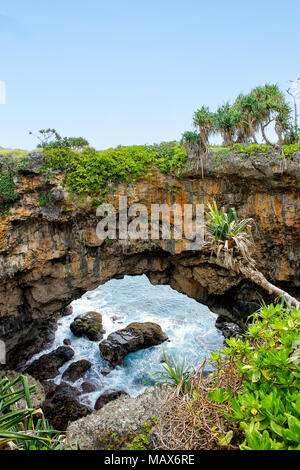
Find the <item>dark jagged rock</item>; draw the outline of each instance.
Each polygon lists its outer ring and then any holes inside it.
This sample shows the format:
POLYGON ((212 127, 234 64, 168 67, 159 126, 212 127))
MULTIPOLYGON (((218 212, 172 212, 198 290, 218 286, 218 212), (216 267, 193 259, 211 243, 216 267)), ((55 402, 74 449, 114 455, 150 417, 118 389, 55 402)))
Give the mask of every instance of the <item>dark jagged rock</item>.
POLYGON ((90 311, 75 318, 75 320, 71 323, 70 328, 72 332, 75 336, 83 336, 83 335, 87 336, 90 340, 95 341, 100 341, 103 337, 104 330, 103 329, 102 319, 102 315, 97 312, 90 311))
POLYGON ((222 333, 225 338, 229 338, 234 337, 239 339, 243 339, 243 337, 244 329, 243 329, 237 324, 228 320, 227 318, 221 315, 217 318, 217 319, 215 324, 216 328, 221 329, 222 333))
POLYGON ((93 384, 89 382, 83 382, 81 385, 82 393, 91 393, 97 390, 97 387, 93 384))
POLYGON ((49 395, 53 394, 57 387, 57 385, 54 381, 50 380, 42 380, 41 383, 44 389, 46 396, 47 399, 48 395, 49 395))
POLYGON ((74 356, 74 352, 72 348, 65 346, 61 346, 48 354, 43 355, 33 362, 29 366, 26 370, 26 372, 34 377, 38 380, 44 380, 56 377, 59 373, 59 369, 62 365, 68 361, 74 356))
POLYGON ((72 387, 63 384, 63 385, 58 386, 54 393, 43 402, 42 407, 45 416, 50 422, 55 429, 64 431, 67 427, 69 422, 74 421, 89 414, 93 411, 86 406, 80 404, 72 387))
POLYGON ((109 361, 112 366, 121 365, 125 356, 129 353, 134 352, 140 349, 143 349, 160 344, 166 340, 167 340, 167 336, 163 332, 161 328, 158 324, 150 322, 139 323, 134 321, 125 328, 112 333, 104 340, 99 345, 100 352, 103 358, 109 361))
POLYGON ((62 379, 72 382, 74 382, 83 377, 90 368, 92 364, 87 360, 83 359, 72 363, 64 372, 62 375, 62 379))
POLYGON ((64 316, 68 316, 73 314, 73 307, 72 305, 68 305, 64 310, 63 308, 62 315, 64 316))
POLYGON ((94 408, 95 410, 99 410, 100 409, 105 405, 110 402, 117 399, 118 398, 122 395, 126 395, 129 396, 129 394, 121 390, 110 390, 100 395, 96 401, 94 408))

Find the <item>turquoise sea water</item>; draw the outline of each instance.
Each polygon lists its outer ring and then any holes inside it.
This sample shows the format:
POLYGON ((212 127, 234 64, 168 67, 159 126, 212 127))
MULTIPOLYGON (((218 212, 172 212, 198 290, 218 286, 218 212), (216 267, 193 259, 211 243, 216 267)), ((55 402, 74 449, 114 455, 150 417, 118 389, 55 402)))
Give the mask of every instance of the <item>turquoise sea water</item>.
MULTIPOLYGON (((161 362, 164 350, 169 359, 174 355, 185 355, 186 363, 198 368, 204 359, 209 356, 210 352, 223 346, 223 337, 220 331, 215 328, 216 315, 210 312, 207 307, 186 296, 175 291, 169 286, 153 286, 145 275, 133 277, 127 276, 121 280, 112 280, 92 291, 88 292, 79 299, 73 302, 73 315, 63 317, 59 320, 54 342, 51 348, 34 356, 30 361, 62 345, 65 338, 69 338, 72 342, 71 346, 76 353, 72 361, 88 359, 93 365, 84 378, 79 380, 75 386, 86 380, 96 385, 97 391, 79 396, 81 402, 93 405, 101 393, 112 389, 125 391, 132 396, 136 396, 145 390, 145 382, 151 378, 151 374, 162 367, 161 362), (169 337, 169 341, 157 346, 126 355, 123 366, 119 366, 106 376, 101 375, 101 370, 109 365, 100 357, 99 344, 91 341, 84 337, 80 338, 74 336, 70 330, 69 326, 76 316, 91 310, 101 313, 103 317, 103 326, 106 331, 105 338, 110 333, 126 326, 133 321, 141 322, 150 321, 158 323, 169 337)), ((61 375, 71 362, 67 362, 60 370, 60 375, 55 378, 55 383, 60 383, 61 375)))

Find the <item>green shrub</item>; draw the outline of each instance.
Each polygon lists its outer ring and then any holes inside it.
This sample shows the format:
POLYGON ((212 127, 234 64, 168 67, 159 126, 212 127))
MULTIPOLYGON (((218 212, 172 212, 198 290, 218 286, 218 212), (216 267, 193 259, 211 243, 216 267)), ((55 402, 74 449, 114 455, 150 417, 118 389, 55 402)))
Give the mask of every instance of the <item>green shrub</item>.
POLYGON ((97 151, 91 148, 85 148, 81 151, 75 150, 68 146, 62 146, 46 145, 43 151, 46 158, 46 165, 43 169, 44 172, 66 170, 65 184, 71 192, 77 193, 85 193, 96 196, 103 196, 108 190, 108 183, 116 184, 129 181, 134 182, 138 177, 151 175, 151 170, 155 167, 159 169, 165 174, 171 172, 175 173, 184 167, 186 160, 186 152, 183 146, 175 142, 162 142, 161 144, 134 146, 110 148, 104 151, 97 151))
POLYGON ((6 215, 8 211, 10 206, 18 199, 18 195, 15 190, 15 186, 13 178, 17 171, 25 166, 25 161, 22 156, 20 157, 15 157, 11 155, 0 155, 0 216, 6 215))
POLYGON ((228 402, 231 409, 226 418, 232 421, 243 430, 245 439, 239 448, 243 450, 272 450, 278 449, 289 450, 300 449, 300 372, 299 368, 300 360, 300 310, 288 309, 279 304, 275 306, 271 304, 262 308, 253 315, 253 322, 248 328, 244 341, 232 338, 226 340, 227 346, 220 352, 213 353, 211 357, 212 362, 218 371, 222 370, 223 361, 230 361, 235 369, 239 374, 242 384, 238 392, 235 396, 229 391, 219 387, 212 391, 210 397, 214 402, 228 402))

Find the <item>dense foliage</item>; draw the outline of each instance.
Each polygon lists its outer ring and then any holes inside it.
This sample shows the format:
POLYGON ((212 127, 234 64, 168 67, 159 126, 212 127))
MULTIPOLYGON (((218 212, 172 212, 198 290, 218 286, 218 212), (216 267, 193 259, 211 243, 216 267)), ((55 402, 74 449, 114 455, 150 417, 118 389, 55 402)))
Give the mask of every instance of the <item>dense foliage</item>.
POLYGON ((87 193, 93 195, 104 195, 108 190, 108 183, 117 184, 121 182, 129 181, 133 182, 140 176, 147 175, 151 175, 151 170, 155 167, 159 169, 165 174, 172 172, 175 174, 183 168, 187 158, 185 148, 180 144, 176 142, 163 142, 159 144, 134 146, 120 146, 102 151, 98 151, 89 147, 85 147, 80 151, 69 145, 69 139, 45 145, 43 151, 47 161, 44 171, 51 170, 67 170, 66 173, 65 183, 69 190, 76 193, 87 193))
POLYGON ((17 171, 24 166, 23 155, 22 153, 21 156, 17 155, 2 155, 0 158, 0 217, 6 214, 11 204, 19 198, 15 190, 15 185, 13 179, 14 176, 17 171))
MULTIPOLYGON (((230 389, 217 388, 211 392, 210 397, 213 401, 230 403, 230 411, 226 416, 244 431, 244 439, 239 448, 247 450, 294 449, 300 450, 300 310, 286 308, 282 305, 270 305, 262 308, 253 315, 253 322, 249 325, 244 341, 235 338, 227 339, 227 346, 221 351, 212 354, 212 362, 217 370, 221 373, 223 361, 230 362, 233 368, 237 369, 242 384, 237 394, 233 396, 230 389)), ((217 375, 216 386, 219 380, 217 375)))
MULTIPOLYGON (((196 375, 191 376, 189 387, 185 382, 185 390, 177 386, 177 393, 171 394, 157 428, 156 434, 160 439, 157 449, 188 449, 193 450, 210 449, 271 450, 300 450, 300 311, 286 307, 282 304, 264 306, 253 315, 252 321, 243 339, 231 338, 226 340, 226 345, 222 350, 212 353, 209 362, 214 371, 205 379, 196 375)), ((187 378, 182 375, 182 380, 177 382, 182 383, 187 378)), ((173 383, 166 378, 166 382, 173 383)))

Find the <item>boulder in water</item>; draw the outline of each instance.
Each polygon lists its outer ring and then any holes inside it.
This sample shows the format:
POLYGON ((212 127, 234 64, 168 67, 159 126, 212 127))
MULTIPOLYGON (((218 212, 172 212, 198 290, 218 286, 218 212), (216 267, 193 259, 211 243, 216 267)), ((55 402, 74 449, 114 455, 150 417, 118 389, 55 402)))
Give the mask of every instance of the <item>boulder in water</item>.
POLYGON ((92 341, 100 341, 103 337, 104 332, 103 327, 102 320, 102 316, 99 312, 90 311, 75 318, 75 320, 71 323, 70 328, 73 334, 79 337, 85 335, 92 341))
POLYGON ((64 363, 68 361, 74 356, 74 352, 72 348, 65 346, 61 346, 51 352, 43 355, 34 361, 27 367, 26 372, 31 375, 38 380, 44 380, 56 377, 59 373, 59 369, 64 363))
POLYGON ((97 390, 97 387, 95 385, 90 382, 83 382, 81 385, 82 393, 91 393, 97 390))
POLYGON ((66 380, 70 382, 74 382, 83 377, 85 374, 90 368, 92 364, 87 360, 82 359, 78 361, 74 362, 66 369, 62 375, 62 379, 66 380))
POLYGON ((111 366, 121 365, 125 356, 140 349, 145 349, 160 344, 166 340, 167 340, 167 336, 163 332, 161 328, 158 324, 150 322, 140 323, 136 322, 131 323, 125 328, 112 333, 106 339, 101 342, 99 346, 102 357, 110 362, 111 366))

